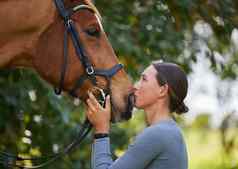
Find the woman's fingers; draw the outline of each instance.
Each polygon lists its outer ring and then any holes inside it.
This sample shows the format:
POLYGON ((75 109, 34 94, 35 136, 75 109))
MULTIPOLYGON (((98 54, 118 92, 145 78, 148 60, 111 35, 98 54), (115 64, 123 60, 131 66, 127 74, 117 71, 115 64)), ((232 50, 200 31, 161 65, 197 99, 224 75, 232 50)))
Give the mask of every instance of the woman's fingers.
POLYGON ((94 112, 98 111, 97 110, 97 109, 90 99, 87 99, 88 108, 94 112))
POLYGON ((91 117, 93 113, 92 112, 88 107, 86 113, 88 117, 91 117))
POLYGON ((86 111, 88 115, 92 115, 92 111, 88 108, 87 107, 87 111, 86 111))
POLYGON ((107 95, 106 99, 106 103, 105 108, 106 110, 110 110, 111 108, 110 95, 107 95))
POLYGON ((89 99, 87 99, 87 102, 90 109, 94 112, 98 112, 103 110, 110 111, 111 109, 110 95, 107 96, 105 102, 106 102, 105 109, 100 105, 94 96, 91 92, 88 92, 89 96, 89 99))
POLYGON ((95 129, 99 130, 99 128, 101 133, 101 130, 108 130, 109 127, 110 129, 110 123, 111 109, 110 96, 107 96, 105 101, 106 103, 106 105, 104 109, 98 102, 94 96, 91 92, 88 92, 89 97, 86 101, 88 106, 87 107, 87 111, 86 113, 89 120, 91 122, 95 129))
POLYGON ((99 107, 101 106, 98 102, 94 95, 90 92, 88 92, 90 101, 96 106, 99 107))

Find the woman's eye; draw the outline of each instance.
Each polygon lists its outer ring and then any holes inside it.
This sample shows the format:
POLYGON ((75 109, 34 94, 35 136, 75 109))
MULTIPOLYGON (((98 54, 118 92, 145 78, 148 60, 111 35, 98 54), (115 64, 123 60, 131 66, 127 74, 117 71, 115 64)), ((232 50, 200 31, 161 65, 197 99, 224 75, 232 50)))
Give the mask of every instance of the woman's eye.
POLYGON ((141 77, 143 81, 147 81, 147 77, 144 75, 141 76, 141 77))
POLYGON ((99 37, 100 33, 100 32, 97 28, 93 27, 88 29, 87 28, 86 33, 90 36, 99 37))
POLYGON ((146 78, 142 76, 141 79, 142 81, 146 81, 146 78))

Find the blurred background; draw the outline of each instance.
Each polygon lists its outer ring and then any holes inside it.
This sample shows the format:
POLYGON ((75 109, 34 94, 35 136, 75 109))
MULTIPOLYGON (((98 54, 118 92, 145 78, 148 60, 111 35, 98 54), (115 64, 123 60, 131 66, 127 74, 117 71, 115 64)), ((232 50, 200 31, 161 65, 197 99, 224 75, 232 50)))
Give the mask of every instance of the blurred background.
MULTIPOLYGON (((187 73, 189 80, 189 91, 186 102, 190 109, 188 113, 176 118, 183 130, 188 149, 189 159, 189 169, 238 169, 238 57, 238 1, 230 0, 193 0, 166 1, 156 0, 115 0, 111 1, 105 0, 95 1, 95 4, 102 16, 104 28, 117 55, 134 82, 138 79, 141 72, 154 60, 160 60, 174 62, 182 66, 187 73)), ((18 154, 25 157, 39 156, 58 152, 72 140, 79 129, 84 117, 84 107, 77 101, 73 102, 67 95, 56 96, 51 86, 45 82, 32 70, 0 70, 0 150, 18 154)), ((142 111, 135 110, 131 121, 112 125, 111 143, 112 151, 115 158, 120 156, 127 148, 128 144, 132 142, 136 134, 145 128, 142 111)), ((51 169, 55 168, 62 169, 90 169, 91 139, 90 133, 82 144, 73 152, 49 166, 44 168, 51 169)), ((31 161, 26 164, 31 166, 31 161)))

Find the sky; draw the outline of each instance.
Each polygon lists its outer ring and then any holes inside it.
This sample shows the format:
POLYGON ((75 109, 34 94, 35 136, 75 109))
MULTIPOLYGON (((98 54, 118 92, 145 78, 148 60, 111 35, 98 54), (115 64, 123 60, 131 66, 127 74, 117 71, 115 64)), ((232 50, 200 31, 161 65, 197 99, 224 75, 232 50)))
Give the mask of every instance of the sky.
MULTIPOLYGON (((210 62, 208 58, 207 59, 205 54, 206 50, 208 50, 207 46, 201 43, 200 44, 200 52, 198 52, 196 56, 197 58, 197 62, 192 64, 192 72, 188 76, 189 85, 188 94, 185 101, 189 108, 189 112, 185 114, 185 118, 188 123, 192 123, 196 116, 200 114, 205 113, 210 114, 212 127, 219 127, 224 116, 231 112, 236 112, 235 114, 238 118, 238 79, 231 80, 223 80, 218 76, 213 73, 210 67, 210 62)), ((238 31, 237 29, 233 31, 231 36, 232 42, 238 46, 238 31)), ((195 24, 195 31, 197 31, 205 36, 206 30, 200 30, 195 24)), ((216 58, 227 58, 217 54, 216 58)), ((211 30, 206 31, 210 34, 212 34, 211 30)), ((205 29, 209 29, 206 24, 205 29)))
POLYGON ((188 106, 190 110, 185 116, 188 123, 192 122, 194 118, 198 115, 202 113, 207 113, 211 115, 211 123, 213 127, 218 127, 220 124, 223 117, 229 112, 235 111, 238 112, 238 80, 222 80, 216 75, 212 71, 209 67, 209 62, 207 58, 200 56, 198 62, 192 66, 194 71, 188 76, 189 85, 188 94, 185 100, 185 102, 188 106), (219 100, 217 96, 219 91, 221 97, 219 100))

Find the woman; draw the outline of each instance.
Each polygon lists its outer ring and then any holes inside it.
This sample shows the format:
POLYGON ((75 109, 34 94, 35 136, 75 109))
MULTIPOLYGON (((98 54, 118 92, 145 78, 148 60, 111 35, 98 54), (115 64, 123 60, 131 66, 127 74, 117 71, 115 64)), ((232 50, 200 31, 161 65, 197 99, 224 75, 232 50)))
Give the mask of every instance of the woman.
POLYGON ((100 106, 93 95, 89 93, 87 116, 90 121, 93 125, 95 129, 95 133, 92 156, 92 168, 95 169, 188 169, 187 158, 187 153, 185 143, 180 129, 172 117, 172 113, 182 114, 188 111, 188 110, 183 101, 187 94, 188 82, 185 74, 178 65, 171 63, 152 62, 152 64, 144 70, 139 81, 134 87, 135 103, 135 107, 142 109, 144 108, 146 120, 148 127, 140 134, 136 138, 134 142, 123 155, 115 161, 112 160, 110 150, 110 140, 108 136, 110 128, 110 98, 107 96, 105 109, 100 106))

